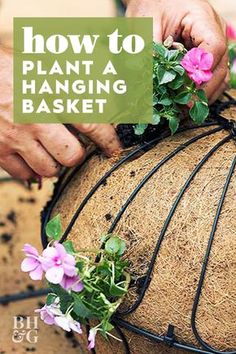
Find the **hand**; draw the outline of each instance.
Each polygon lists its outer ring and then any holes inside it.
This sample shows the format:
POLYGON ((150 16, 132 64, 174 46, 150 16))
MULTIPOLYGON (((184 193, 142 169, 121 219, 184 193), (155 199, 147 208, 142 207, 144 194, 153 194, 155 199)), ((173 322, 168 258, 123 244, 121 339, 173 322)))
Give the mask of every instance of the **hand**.
POLYGON ((210 82, 203 86, 211 104, 227 89, 230 77, 228 65, 229 60, 228 56, 226 32, 226 24, 222 18, 218 15, 209 3, 205 0, 128 0, 124 0, 125 5, 127 5, 126 15, 130 17, 142 16, 149 17, 153 17, 154 25, 154 41, 158 42, 162 42, 170 35, 177 41, 182 42, 188 50, 194 47, 199 47, 213 54, 214 58, 213 73, 213 77, 210 82))
MULTIPOLYGON (((41 176, 50 177, 56 175, 59 171, 61 165, 71 167, 82 162, 85 156, 85 149, 75 136, 62 124, 13 124, 12 119, 12 57, 11 53, 0 49, 0 166, 15 178, 20 178, 26 180, 32 177, 41 176)), ((114 128, 110 125, 100 124, 75 124, 75 128, 96 143, 107 155, 111 155, 120 149, 120 143, 114 128)))

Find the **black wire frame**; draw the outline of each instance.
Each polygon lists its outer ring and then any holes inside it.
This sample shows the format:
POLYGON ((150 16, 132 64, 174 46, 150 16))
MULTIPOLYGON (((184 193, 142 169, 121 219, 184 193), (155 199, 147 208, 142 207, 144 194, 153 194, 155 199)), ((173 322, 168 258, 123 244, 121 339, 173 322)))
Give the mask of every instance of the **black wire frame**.
MULTIPOLYGON (((152 340, 152 341, 165 343, 170 346, 192 352, 204 354, 217 353, 236 354, 236 351, 228 352, 218 351, 203 341, 197 331, 195 320, 204 280, 211 249, 217 225, 228 188, 236 167, 236 155, 233 160, 224 186, 217 210, 203 264, 192 312, 191 324, 194 335, 203 349, 185 343, 181 343, 176 340, 174 333, 174 327, 170 323, 165 336, 159 336, 144 329, 136 326, 124 320, 123 317, 135 311, 142 301, 150 283, 152 273, 156 260, 159 251, 169 224, 181 199, 196 175, 205 163, 209 160, 212 155, 226 143, 235 138, 236 133, 235 124, 229 121, 219 114, 220 112, 229 107, 236 104, 235 100, 229 97, 227 102, 217 104, 214 114, 218 117, 216 121, 211 121, 200 126, 194 126, 180 129, 180 132, 191 129, 197 129, 201 127, 217 125, 216 127, 208 130, 194 137, 178 147, 159 162, 143 179, 130 195, 116 216, 107 233, 112 233, 127 208, 141 189, 159 168, 172 158, 189 146, 201 139, 224 129, 229 130, 229 134, 215 145, 203 158, 195 168, 181 189, 168 215, 158 239, 146 274, 142 282, 142 286, 138 298, 135 302, 128 310, 117 312, 113 318, 113 322, 117 331, 118 335, 122 338, 126 354, 130 353, 128 342, 120 327, 124 328, 152 340)), ((150 142, 146 142, 131 152, 113 166, 93 187, 77 209, 67 227, 60 241, 61 242, 65 241, 84 207, 92 196, 111 174, 123 164, 141 153, 145 153, 158 143, 163 140, 163 137, 154 139, 150 142)), ((52 200, 47 207, 42 218, 42 243, 45 248, 47 245, 47 239, 45 233, 45 228, 46 224, 50 218, 51 213, 62 193, 79 170, 78 166, 69 176, 59 183, 52 200)))
MULTIPOLYGON (((214 153, 226 143, 236 137, 236 128, 235 123, 224 118, 221 114, 225 109, 236 105, 236 101, 228 94, 226 94, 227 102, 218 102, 212 109, 212 114, 216 119, 207 122, 199 126, 193 126, 179 129, 178 133, 192 129, 215 126, 215 128, 206 131, 196 136, 178 147, 158 163, 144 178, 135 189, 129 197, 118 213, 108 231, 109 233, 113 231, 127 208, 144 185, 158 169, 177 154, 198 140, 216 133, 224 129, 229 131, 228 135, 214 146, 203 158, 195 168, 181 189, 168 215, 158 239, 151 259, 147 273, 143 279, 138 298, 135 302, 128 310, 117 312, 113 319, 113 323, 118 335, 123 341, 125 353, 129 354, 130 350, 128 342, 121 328, 128 330, 145 337, 155 342, 162 342, 172 347, 196 353, 207 354, 236 354, 236 350, 229 352, 219 351, 213 348, 203 341, 197 330, 195 320, 204 280, 205 275, 213 241, 221 211, 229 185, 235 171, 236 163, 236 155, 233 160, 222 193, 214 220, 199 280, 192 311, 191 324, 193 332, 195 336, 202 348, 195 347, 186 343, 181 343, 176 340, 174 332, 174 326, 169 324, 166 335, 162 336, 157 335, 143 328, 138 327, 124 320, 124 316, 136 310, 141 303, 150 283, 153 270, 159 250, 169 224, 182 197, 195 176, 202 167, 214 153)), ((140 154, 144 154, 165 138, 169 136, 169 132, 148 142, 145 142, 116 163, 93 187, 77 209, 66 229, 60 241, 61 242, 65 241, 83 208, 92 196, 105 181, 116 170, 124 163, 140 154)), ((82 166, 78 166, 69 175, 67 169, 61 176, 58 182, 55 186, 54 195, 52 199, 48 204, 42 214, 41 239, 44 249, 48 243, 45 231, 45 227, 50 218, 53 209, 64 190, 73 178, 79 171, 82 166)), ((23 299, 42 295, 47 293, 50 289, 41 289, 34 293, 21 293, 0 297, 0 304, 2 304, 23 299)), ((95 152, 94 152, 87 157, 86 162, 95 152)))

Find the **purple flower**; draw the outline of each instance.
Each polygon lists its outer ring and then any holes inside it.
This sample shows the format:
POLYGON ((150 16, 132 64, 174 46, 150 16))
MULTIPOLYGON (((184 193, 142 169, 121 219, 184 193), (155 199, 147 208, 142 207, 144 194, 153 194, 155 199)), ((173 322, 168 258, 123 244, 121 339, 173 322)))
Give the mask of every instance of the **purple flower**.
POLYGON ((41 309, 37 309, 34 311, 40 313, 40 317, 46 324, 51 325, 55 324, 55 317, 56 313, 58 314, 62 313, 61 312, 59 308, 59 306, 56 302, 50 305, 46 305, 46 303, 41 309))
POLYGON ((97 329, 96 328, 92 328, 91 330, 90 328, 88 339, 89 343, 88 348, 90 350, 94 348, 95 346, 95 338, 97 333, 97 329))
POLYGON ((54 302, 50 305, 45 305, 40 309, 34 311, 40 313, 40 317, 44 322, 45 323, 49 325, 54 325, 54 324, 69 332, 72 330, 80 334, 82 333, 82 330, 79 322, 78 322, 71 317, 70 313, 63 314, 60 309, 60 307, 59 298, 56 298, 54 302))
POLYGON ((234 27, 232 25, 228 24, 227 23, 226 34, 228 39, 231 40, 236 40, 236 31, 234 27))
POLYGON ((64 275, 69 277, 73 277, 77 275, 77 270, 75 266, 76 262, 74 257, 67 253, 63 245, 57 242, 52 246, 47 247, 43 252, 42 265, 45 272, 45 276, 48 281, 54 284, 59 284, 62 282, 64 275))
POLYGON ((62 287, 66 290, 72 290, 76 292, 81 292, 83 289, 83 284, 79 276, 78 275, 71 277, 64 275, 61 282, 60 283, 61 287, 62 287))
POLYGON ((21 270, 24 272, 29 272, 29 276, 30 276, 32 280, 40 280, 42 279, 43 271, 41 260, 41 258, 38 253, 37 249, 32 246, 29 244, 25 244, 23 250, 26 254, 26 258, 22 261, 21 266, 21 270))
POLYGON ((201 85, 203 82, 207 82, 211 79, 213 74, 212 74, 211 70, 213 63, 214 59, 212 53, 208 53, 203 50, 199 48, 193 48, 185 54, 184 58, 182 59, 181 64, 183 66, 191 80, 193 80, 197 85, 201 85))

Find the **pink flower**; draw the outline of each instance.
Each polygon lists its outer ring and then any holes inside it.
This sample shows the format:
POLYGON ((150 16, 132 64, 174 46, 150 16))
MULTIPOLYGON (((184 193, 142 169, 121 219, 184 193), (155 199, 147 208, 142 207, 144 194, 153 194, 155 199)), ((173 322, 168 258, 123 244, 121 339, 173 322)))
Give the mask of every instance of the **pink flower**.
POLYGON ((193 80, 197 85, 201 85, 203 82, 207 82, 211 79, 213 74, 212 74, 211 70, 213 63, 214 58, 213 57, 212 53, 208 53, 199 48, 193 48, 185 54, 184 58, 182 59, 181 64, 183 66, 191 80, 193 80))
POLYGON ((77 275, 77 270, 75 266, 76 262, 74 257, 67 253, 63 245, 57 242, 52 246, 47 247, 43 252, 42 265, 45 272, 45 276, 48 281, 54 284, 59 284, 62 282, 64 275, 69 277, 73 277, 77 275))
POLYGON ((232 40, 236 40, 236 31, 234 27, 232 25, 228 24, 226 30, 226 34, 228 39, 232 40))
POLYGON ((53 325, 54 324, 69 332, 72 330, 76 332, 77 333, 81 334, 82 332, 80 323, 73 319, 70 313, 63 314, 60 309, 60 307, 59 298, 56 298, 54 302, 50 305, 45 305, 40 309, 34 311, 40 313, 40 317, 44 322, 45 323, 49 325, 53 325))
POLYGON ((81 292, 83 289, 83 284, 79 276, 68 277, 67 275, 64 275, 62 281, 60 283, 61 287, 65 289, 66 290, 72 290, 76 292, 81 292))
POLYGON ((88 348, 90 350, 94 348, 95 346, 95 338, 97 333, 97 329, 96 328, 92 328, 91 330, 90 328, 88 339, 89 343, 88 348))
POLYGON ((46 305, 46 303, 41 309, 37 309, 34 311, 40 313, 40 317, 46 324, 51 325, 55 324, 55 318, 56 314, 58 315, 62 314, 61 313, 58 302, 54 302, 54 303, 50 305, 46 305))
POLYGON ((29 244, 25 244, 23 250, 26 254, 26 258, 22 261, 21 266, 21 270, 24 272, 29 272, 29 276, 34 280, 40 280, 42 279, 43 271, 41 260, 41 258, 38 253, 37 249, 32 246, 29 244))

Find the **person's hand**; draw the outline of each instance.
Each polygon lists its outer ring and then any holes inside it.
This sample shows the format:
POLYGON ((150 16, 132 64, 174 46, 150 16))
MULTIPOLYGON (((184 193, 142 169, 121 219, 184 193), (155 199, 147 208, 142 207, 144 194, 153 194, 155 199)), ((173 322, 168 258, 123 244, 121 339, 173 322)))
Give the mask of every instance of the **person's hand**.
MULTIPOLYGON (((15 178, 20 178, 26 180, 32 177, 42 176, 49 177, 56 175, 59 171, 61 165, 71 167, 82 162, 85 156, 85 149, 75 136, 62 124, 14 124, 12 121, 12 97, 13 93, 12 84, 12 54, 4 50, 0 50, 0 166, 15 178)), ((76 124, 75 128, 96 143, 109 156, 116 152, 120 149, 120 143, 114 128, 110 125, 100 124, 76 124)))
POLYGON ((224 92, 228 85, 229 79, 228 56, 226 32, 226 24, 223 20, 206 0, 124 0, 124 3, 127 7, 126 16, 131 17, 153 17, 154 35, 154 41, 159 42, 163 42, 167 37, 171 35, 175 41, 182 42, 188 50, 194 47, 199 47, 214 55, 213 77, 211 81, 203 86, 211 104, 224 92))

